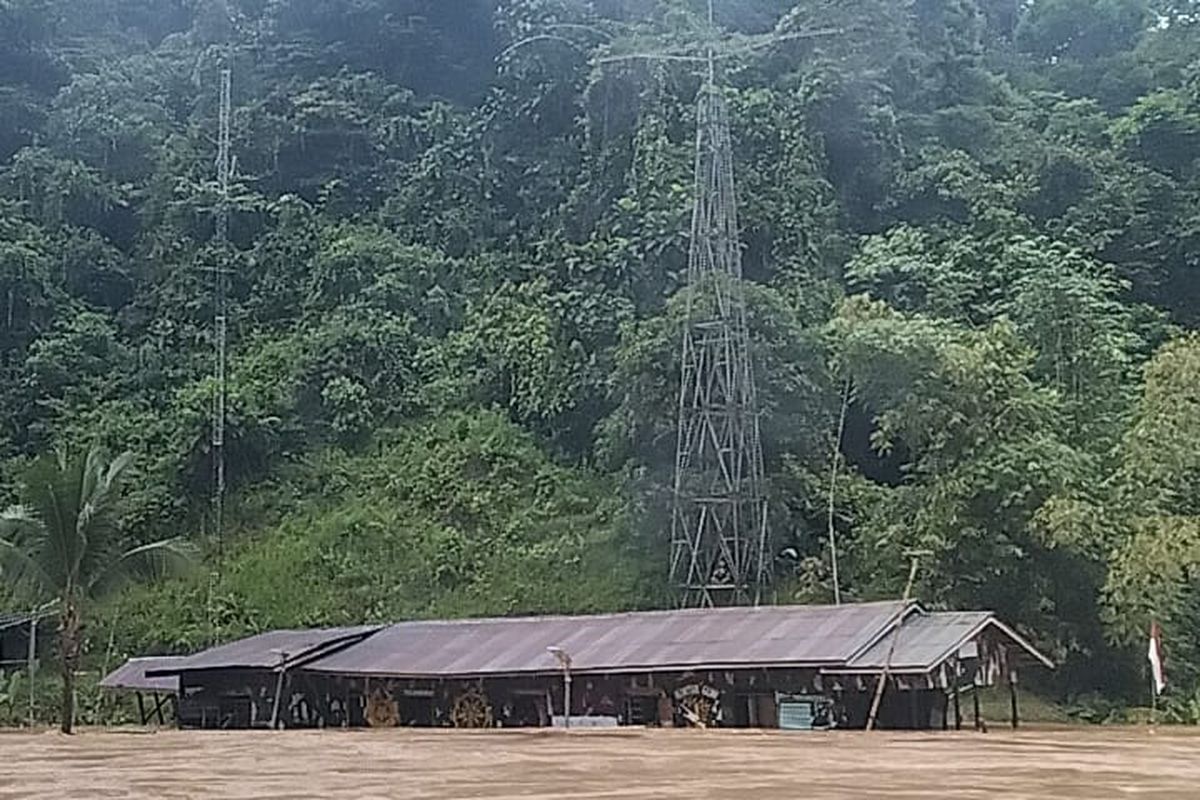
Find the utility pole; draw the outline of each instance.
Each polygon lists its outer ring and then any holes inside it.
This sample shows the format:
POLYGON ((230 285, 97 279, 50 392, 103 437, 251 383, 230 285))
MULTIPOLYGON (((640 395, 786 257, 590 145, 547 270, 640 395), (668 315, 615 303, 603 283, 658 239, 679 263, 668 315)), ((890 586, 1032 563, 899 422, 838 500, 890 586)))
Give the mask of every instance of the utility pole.
POLYGON ((277 669, 277 678, 272 708, 270 723, 270 727, 273 731, 278 728, 280 707, 284 684, 286 677, 286 666, 290 655, 287 651, 281 650, 272 650, 271 652, 278 656, 279 662, 277 669))
POLYGON ((224 553, 224 512, 226 485, 225 464, 225 440, 227 385, 227 317, 229 260, 228 256, 229 190, 231 167, 231 71, 227 64, 220 74, 220 95, 217 168, 218 200, 215 217, 215 240, 218 253, 214 274, 215 383, 213 402, 211 441, 214 473, 212 505, 219 571, 224 553))
POLYGON ((901 607, 894 619, 885 663, 875 690, 866 725, 867 732, 874 729, 885 686, 889 678, 892 660, 911 596, 912 590, 918 570, 920 557, 933 554, 927 550, 906 550, 905 555, 910 558, 910 569, 903 596, 901 607))
POLYGON ((231 147, 231 84, 230 53, 226 50, 224 67, 220 73, 218 128, 218 150, 216 162, 217 184, 217 200, 214 216, 214 245, 216 253, 213 269, 214 379, 211 415, 212 495, 211 499, 213 527, 212 534, 216 550, 216 565, 209 575, 207 604, 209 632, 214 644, 216 636, 215 592, 223 570, 226 480, 227 353, 229 268, 229 191, 232 168, 231 147))
POLYGON ((827 527, 830 552, 831 574, 833 585, 834 605, 841 605, 841 597, 836 529, 835 521, 836 499, 835 493, 841 458, 841 449, 850 399, 851 381, 847 377, 843 389, 837 428, 831 450, 831 462, 828 501, 827 527))

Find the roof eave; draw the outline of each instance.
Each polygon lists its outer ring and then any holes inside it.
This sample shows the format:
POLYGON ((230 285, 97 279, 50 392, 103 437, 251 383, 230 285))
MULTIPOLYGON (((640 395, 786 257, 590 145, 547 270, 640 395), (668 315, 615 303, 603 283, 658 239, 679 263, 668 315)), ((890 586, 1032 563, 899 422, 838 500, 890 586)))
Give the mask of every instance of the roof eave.
MULTIPOLYGON (((821 675, 830 677, 867 675, 876 676, 882 671, 882 667, 831 667, 821 669, 821 675)), ((930 675, 937 667, 928 667, 921 665, 902 665, 888 667, 888 674, 893 675, 930 675)))
POLYGON ((145 673, 147 677, 166 677, 191 672, 240 671, 268 671, 273 673, 286 672, 300 668, 311 662, 334 654, 363 641, 382 630, 384 626, 374 626, 364 630, 326 641, 312 647, 281 664, 224 664, 217 666, 190 667, 186 664, 158 670, 149 670, 145 673))
POLYGON ((988 623, 996 626, 1003 633, 1010 638, 1024 650, 1027 654, 1031 656, 1042 665, 1048 669, 1054 670, 1056 666, 1053 661, 1038 650, 1027 640, 1011 628, 994 616, 989 619, 988 623))

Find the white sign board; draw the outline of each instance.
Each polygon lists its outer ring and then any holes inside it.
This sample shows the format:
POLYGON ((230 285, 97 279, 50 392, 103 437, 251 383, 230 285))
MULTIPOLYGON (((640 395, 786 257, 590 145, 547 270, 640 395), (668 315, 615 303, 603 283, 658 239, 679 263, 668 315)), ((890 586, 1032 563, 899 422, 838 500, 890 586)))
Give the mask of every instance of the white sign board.
MULTIPOLYGON (((618 721, 616 717, 612 716, 576 716, 574 715, 570 717, 570 728, 609 728, 618 726, 618 721)), ((552 717, 553 727, 564 727, 565 718, 561 715, 556 715, 552 717)))

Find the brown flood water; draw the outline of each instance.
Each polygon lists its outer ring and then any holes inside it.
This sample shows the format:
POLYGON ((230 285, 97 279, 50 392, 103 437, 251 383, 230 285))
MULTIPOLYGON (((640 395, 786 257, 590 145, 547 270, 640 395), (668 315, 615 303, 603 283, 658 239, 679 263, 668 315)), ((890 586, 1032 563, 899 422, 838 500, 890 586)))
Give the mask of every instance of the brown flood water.
POLYGON ((1200 735, 1181 729, 1077 728, 1020 732, 904 734, 740 732, 637 730, 598 732, 311 731, 271 732, 86 731, 72 738, 53 733, 0 733, 0 800, 73 797, 88 798, 476 798, 539 800, 554 798, 731 798, 738 800, 826 798, 1057 798, 1200 798, 1200 735))

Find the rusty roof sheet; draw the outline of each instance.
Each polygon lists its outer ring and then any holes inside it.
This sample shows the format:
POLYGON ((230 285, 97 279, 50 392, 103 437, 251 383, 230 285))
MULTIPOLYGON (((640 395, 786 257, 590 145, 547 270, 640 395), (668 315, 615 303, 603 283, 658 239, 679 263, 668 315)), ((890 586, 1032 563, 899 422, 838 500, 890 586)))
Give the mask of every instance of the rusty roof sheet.
POLYGON ((359 641, 379 630, 380 625, 307 630, 278 630, 260 634, 214 647, 160 668, 148 669, 147 674, 152 677, 184 672, 219 669, 291 669, 307 660, 359 641))
POLYGON ((896 671, 927 671, 936 667, 976 635, 994 616, 989 612, 933 612, 911 616, 897 632, 886 636, 848 662, 846 666, 852 670, 879 670, 883 668, 894 639, 895 648, 889 666, 896 671))
POLYGON ((310 661, 303 669, 337 674, 406 677, 457 677, 557 672, 557 664, 546 648, 558 647, 570 654, 574 672, 617 672, 770 666, 843 664, 875 642, 896 619, 903 606, 898 601, 837 606, 771 606, 640 612, 575 617, 557 616, 398 623, 385 628, 356 645, 310 661))
POLYGON ((150 677, 146 674, 148 670, 166 669, 183 660, 183 656, 161 656, 151 657, 133 658, 103 678, 99 683, 100 687, 111 690, 121 690, 155 692, 174 694, 178 693, 179 680, 177 675, 170 675, 159 677, 150 677))

